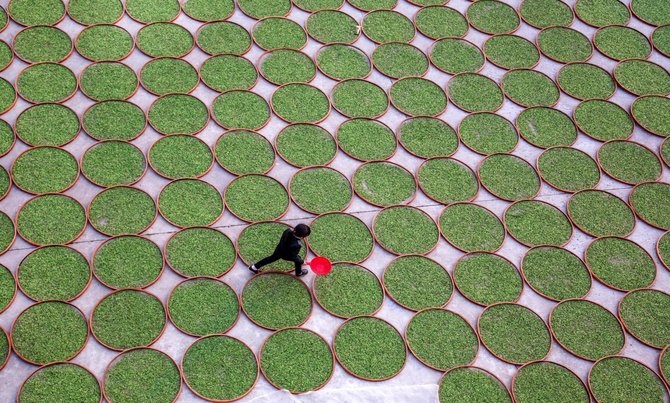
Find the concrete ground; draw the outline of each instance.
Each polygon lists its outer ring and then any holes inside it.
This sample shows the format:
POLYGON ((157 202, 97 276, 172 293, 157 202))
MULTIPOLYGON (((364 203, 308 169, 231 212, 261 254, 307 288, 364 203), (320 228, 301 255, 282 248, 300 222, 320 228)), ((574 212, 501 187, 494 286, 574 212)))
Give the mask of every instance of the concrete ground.
MULTIPOLYGON (((393 379, 377 384, 356 379, 337 366, 329 384, 321 390, 296 397, 275 389, 261 375, 257 386, 243 401, 267 402, 302 401, 306 402, 349 401, 382 402, 437 401, 437 385, 442 373, 428 368, 409 355, 404 370, 393 379)), ((7 365, 0 373, 0 402, 13 401, 22 382, 37 368, 12 355, 7 365)), ((658 275, 653 287, 670 293, 670 273, 661 266, 655 254, 655 245, 662 232, 638 221, 635 231, 629 238, 644 247, 656 260, 658 275)), ((101 380, 105 368, 116 353, 101 346, 91 337, 85 349, 73 361, 89 369, 101 380)), ((182 333, 168 322, 166 333, 152 346, 167 353, 178 362, 187 348, 195 339, 182 333)), ((270 332, 254 325, 242 314, 229 334, 246 342, 256 353, 270 332)), ((482 346, 473 365, 492 371, 509 387, 517 367, 496 359, 482 346)), ((326 313, 315 303, 313 314, 304 326, 318 332, 330 343, 341 320, 326 313)), ((568 353, 554 341, 547 359, 568 366, 585 381, 591 364, 568 353)), ((637 359, 657 371, 658 352, 628 336, 623 355, 637 359)), ((387 298, 378 316, 387 320, 402 332, 413 315, 387 298)), ((598 302, 614 313, 623 293, 612 290, 595 281, 587 299, 598 302)), ((88 290, 74 302, 88 317, 97 302, 111 291, 94 280, 88 290)), ((555 303, 539 296, 526 285, 519 303, 531 308, 546 320, 555 303)), ((482 309, 455 292, 447 308, 461 314, 474 326, 482 309)), ((19 263, 33 248, 18 238, 12 249, 0 257, 0 262, 15 273, 19 263)), ((441 239, 438 248, 427 256, 438 261, 452 273, 455 263, 462 254, 441 239)), ((89 226, 82 237, 73 246, 89 259, 105 238, 89 226)), ((0 315, 0 326, 8 332, 16 316, 32 302, 20 292, 10 308, 0 315)), ((165 302, 170 291, 181 279, 167 267, 160 280, 148 288, 165 302)), ((81 178, 67 193, 86 206, 101 189, 81 178)), ((0 209, 12 217, 30 196, 14 187, 8 197, 0 202, 0 209)), ((163 247, 175 228, 160 217, 145 235, 163 247)), ((394 257, 376 245, 373 253, 364 265, 379 276, 394 257)), ((235 240, 244 227, 244 223, 225 212, 214 226, 235 240)), ((222 278, 240 294, 249 274, 239 259, 235 268, 222 278)), ((167 181, 150 170, 137 186, 156 198, 167 181)), ((356 198, 346 211, 359 216, 369 227, 378 209, 356 198)), ((549 202, 565 211, 568 195, 543 184, 538 199, 549 202)), ((519 265, 526 249, 508 236, 499 254, 519 265)), ((508 203, 497 199, 482 189, 475 201, 501 216, 508 203)), ((632 188, 604 176, 597 188, 609 191, 626 200, 632 188)), ((222 190, 234 178, 216 165, 203 179, 222 190)), ((275 166, 268 174, 286 185, 296 170, 277 157, 275 166)), ((419 207, 436 219, 443 208, 419 192, 411 204, 419 207)), ((581 257, 592 238, 576 230, 567 248, 581 257)), ((83 133, 65 148, 79 158, 95 141, 83 133)), ((340 153, 332 165, 350 178, 360 163, 340 153)), ((392 160, 415 172, 422 161, 399 148, 392 160)), ((636 127, 632 139, 656 151, 662 140, 636 127)), ((475 170, 483 157, 472 152, 461 145, 454 156, 475 170)), ((440 117, 455 128, 467 114, 451 104, 440 117)), ((521 141, 514 153, 533 163, 542 150, 521 141)), ((79 92, 65 104, 81 115, 93 102, 79 92)), ((600 144, 581 133, 575 146, 594 157, 600 144)), ((224 130, 212 122, 198 136, 211 146, 224 130)), ((291 224, 310 221, 312 217, 292 205, 283 220, 291 224)), ((149 129, 133 143, 145 152, 161 136, 149 129)), ((272 121, 260 132, 271 141, 286 124, 274 115, 272 121)), ((543 57, 536 69, 554 78, 562 65, 543 57)), ((523 109, 507 99, 499 114, 513 122, 523 109)), ((125 62, 137 72, 150 59, 136 49, 125 62)), ((380 120, 395 130, 405 116, 391 108, 380 120)), ((156 97, 141 89, 130 100, 146 110, 156 97)), ((0 75, 13 83, 26 64, 17 60, 0 75)), ((556 108, 570 115, 579 102, 562 93, 556 108)), ((77 74, 89 63, 75 52, 64 63, 77 74)), ((201 83, 193 94, 210 105, 217 94, 201 83)), ((0 159, 2 165, 8 170, 14 158, 28 147, 18 141, 12 152, 0 159)), ((334 111, 321 125, 332 133, 345 118, 334 111)), ((612 72, 616 63, 595 51, 591 62, 612 72)), ((12 124, 20 112, 30 105, 20 99, 16 106, 1 118, 12 124)), ((627 109, 635 98, 620 89, 611 100, 627 109)), ((431 66, 427 76, 444 88, 450 77, 431 66)), ((83 27, 66 17, 58 26, 74 37, 83 27)), ((336 82, 319 73, 313 83, 328 94, 336 82)), ((499 82, 505 71, 487 62, 482 73, 499 82)), ((261 79, 253 90, 268 99, 276 87, 261 79)), ((198 68, 207 55, 196 48, 184 58, 198 68)), ((465 38, 481 47, 488 36, 471 28, 465 38)), ((237 10, 231 20, 250 30, 255 22, 237 10)), ((516 34, 534 41, 538 31, 523 22, 516 34)), ((396 10, 411 18, 419 8, 400 0, 396 10)), ((142 26, 126 16, 118 23, 134 35, 142 26)), ((633 17, 628 25, 650 36, 654 29, 633 17)), ((375 71, 368 79, 388 89, 393 81, 375 71)), ((183 14, 176 21, 194 33, 200 25, 183 14)), ((370 55, 375 45, 362 35, 355 45, 370 55)), ((591 38, 596 30, 576 19, 572 26, 591 38)), ((429 50, 432 40, 417 34, 413 44, 425 51, 429 50)), ((19 26, 12 22, 9 28, 0 35, 0 39, 10 43, 19 26)), ((200 400, 183 384, 179 402, 188 402, 200 400)), ((655 51, 649 60, 669 68, 670 60, 655 51)), ((294 7, 289 17, 302 24, 309 15, 294 7)), ((470 3, 464 0, 451 0, 448 5, 464 13, 470 3)), ((364 14, 346 3, 342 10, 361 21, 364 14)), ((313 57, 321 45, 311 40, 303 51, 313 57)), ((255 45, 246 57, 255 62, 263 51, 255 45)), ((670 170, 665 166, 662 181, 670 182, 670 170)), ((517 8, 522 0, 502 0, 517 8)), ((313 273, 304 280, 311 285, 313 273)), ((572 7, 576 0, 563 0, 572 7)), ((0 4, 6 8, 8 0, 1 0, 0 4)))

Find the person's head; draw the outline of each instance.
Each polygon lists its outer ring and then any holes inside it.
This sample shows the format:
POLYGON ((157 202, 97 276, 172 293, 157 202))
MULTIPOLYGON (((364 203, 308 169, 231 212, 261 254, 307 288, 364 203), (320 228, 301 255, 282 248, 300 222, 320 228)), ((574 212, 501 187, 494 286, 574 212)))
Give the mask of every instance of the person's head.
POLYGON ((299 238, 304 238, 310 235, 311 231, 311 230, 309 226, 304 224, 298 224, 294 229, 294 235, 299 238))

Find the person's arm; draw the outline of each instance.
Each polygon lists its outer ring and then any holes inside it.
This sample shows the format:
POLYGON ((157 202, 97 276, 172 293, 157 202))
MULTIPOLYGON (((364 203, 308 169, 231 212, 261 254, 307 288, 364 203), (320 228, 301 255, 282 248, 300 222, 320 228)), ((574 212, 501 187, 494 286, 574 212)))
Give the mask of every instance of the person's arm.
POLYGON ((283 233, 277 248, 285 257, 289 257, 291 258, 299 256, 299 252, 302 246, 301 240, 294 236, 292 229, 287 229, 283 233))
POLYGON ((276 250, 283 254, 287 253, 290 242, 292 236, 291 229, 286 229, 282 234, 278 243, 276 247, 276 250))

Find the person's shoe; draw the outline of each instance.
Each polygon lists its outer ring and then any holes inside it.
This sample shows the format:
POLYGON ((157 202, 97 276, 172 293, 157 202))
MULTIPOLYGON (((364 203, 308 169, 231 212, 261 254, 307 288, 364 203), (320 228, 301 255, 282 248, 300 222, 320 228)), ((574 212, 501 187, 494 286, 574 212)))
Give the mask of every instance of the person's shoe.
POLYGON ((297 273, 296 272, 296 277, 301 277, 309 273, 309 271, 305 269, 302 269, 301 272, 297 273))
POLYGON ((254 266, 256 265, 250 265, 248 268, 248 270, 255 274, 258 274, 259 272, 259 270, 254 266))

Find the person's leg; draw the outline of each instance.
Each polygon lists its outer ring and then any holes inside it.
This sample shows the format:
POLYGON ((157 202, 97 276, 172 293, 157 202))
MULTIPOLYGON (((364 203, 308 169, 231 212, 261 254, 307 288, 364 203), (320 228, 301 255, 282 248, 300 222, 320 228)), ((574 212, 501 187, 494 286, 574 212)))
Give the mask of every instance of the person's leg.
POLYGON ((304 262, 302 258, 300 256, 296 255, 285 260, 289 260, 294 262, 295 272, 296 275, 299 276, 306 274, 306 270, 303 273, 302 266, 304 262))
POLYGON ((255 273, 259 273, 257 272, 264 266, 274 262, 280 259, 280 257, 277 253, 273 253, 273 254, 267 257, 262 259, 256 263, 249 266, 249 270, 255 273))

